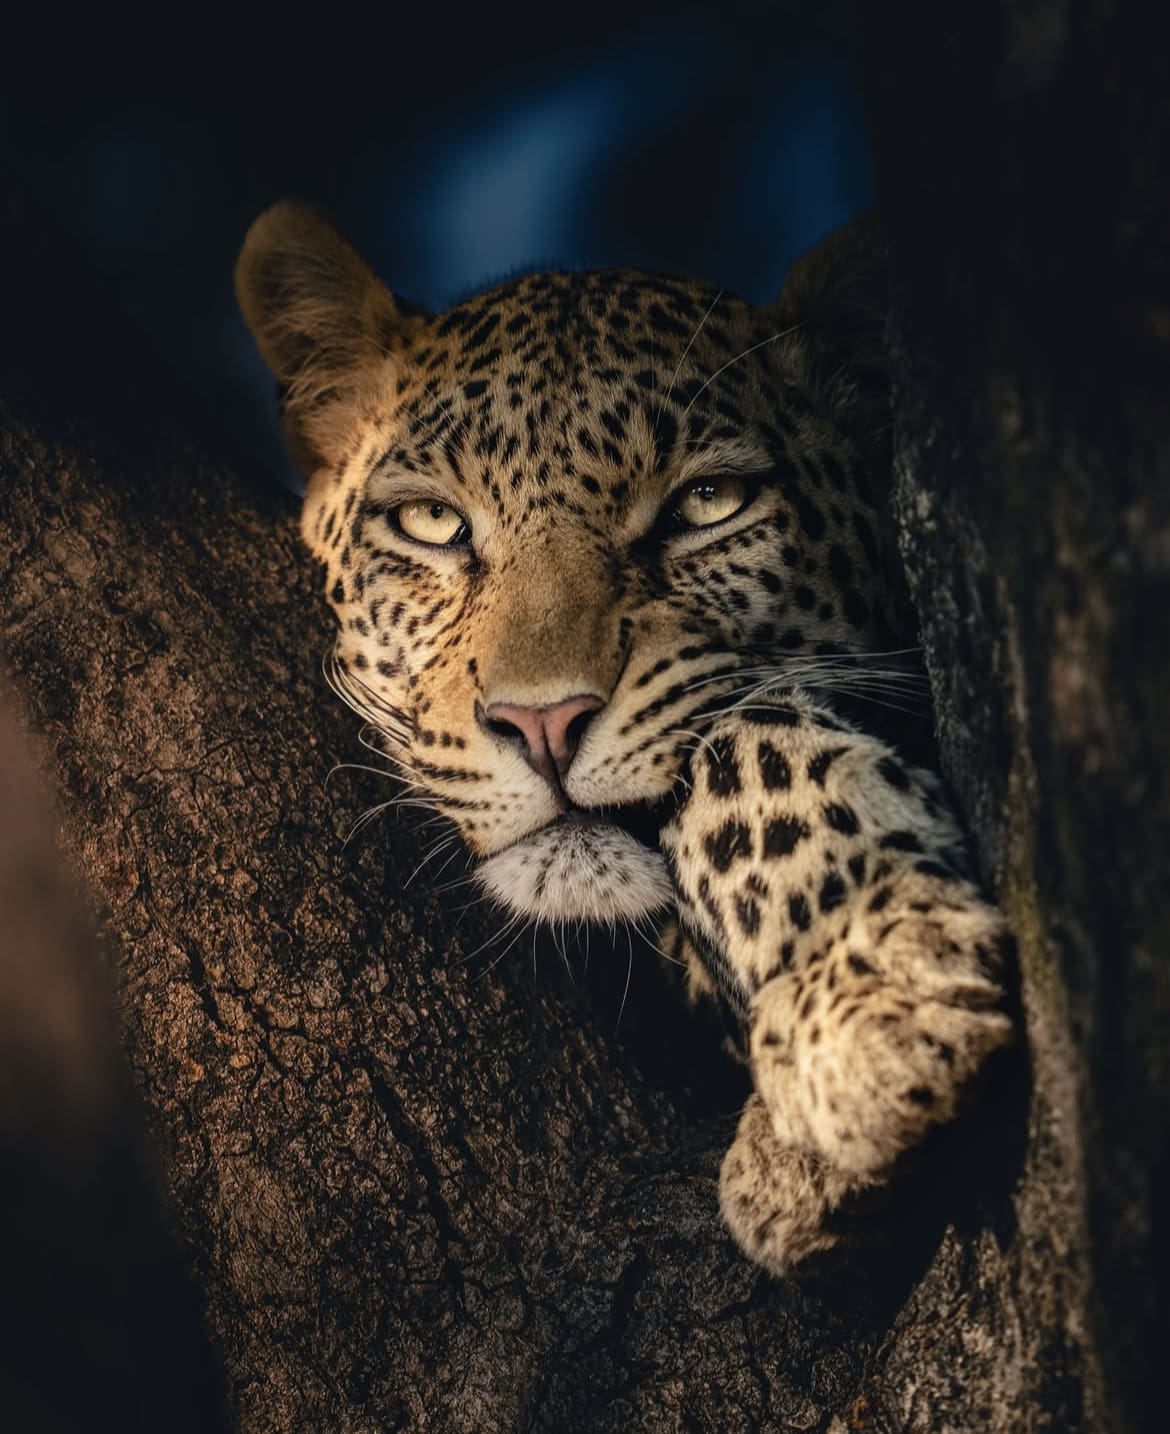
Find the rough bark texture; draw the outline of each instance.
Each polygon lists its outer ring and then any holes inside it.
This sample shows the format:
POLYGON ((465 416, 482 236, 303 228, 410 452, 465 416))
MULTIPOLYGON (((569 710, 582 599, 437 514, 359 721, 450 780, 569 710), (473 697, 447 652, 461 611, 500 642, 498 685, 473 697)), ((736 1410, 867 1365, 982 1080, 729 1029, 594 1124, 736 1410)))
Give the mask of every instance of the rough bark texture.
POLYGON ((1167 1186, 1168 843, 1170 450, 1165 431, 1166 179, 1145 136, 1169 103, 1151 39, 1104 9, 1039 4, 908 7, 869 53, 882 197, 894 244, 897 502, 938 705, 943 754, 983 858, 1016 926, 1030 1070, 1007 1063, 971 1124, 943 1134, 889 1212, 864 1219, 859 1253, 807 1282, 771 1283, 739 1259, 718 1223, 713 1178, 738 1098, 709 1036, 686 1019, 643 961, 615 1036, 627 958, 595 949, 589 979, 575 988, 546 954, 534 979, 527 943, 499 960, 425 874, 408 882, 424 848, 407 826, 385 819, 344 848, 343 833, 383 789, 365 774, 330 769, 361 751, 319 674, 329 626, 289 510, 189 444, 190 421, 153 387, 122 378, 142 368, 15 210, 4 219, 5 330, 0 345, 0 644, 59 791, 65 838, 109 929, 122 1029, 243 1432, 928 1429, 1153 1429, 1167 1186))
POLYGON ((899 12, 906 51, 882 33, 869 57, 881 195, 893 251, 897 502, 905 557, 931 675, 943 757, 990 875, 1017 933, 1033 1083, 1026 1162, 1013 1203, 1017 1227, 1006 1249, 978 1238, 951 1252, 959 1277, 951 1317, 942 1319, 936 1285, 948 1248, 902 1314, 881 1397, 894 1428, 977 1428, 980 1398, 1002 1429, 1156 1428, 1164 1421, 1158 1364, 1167 1339, 1165 1207, 1170 1177, 1170 791, 1170 36, 1164 7, 1037 0, 1018 4, 909 5, 899 12))

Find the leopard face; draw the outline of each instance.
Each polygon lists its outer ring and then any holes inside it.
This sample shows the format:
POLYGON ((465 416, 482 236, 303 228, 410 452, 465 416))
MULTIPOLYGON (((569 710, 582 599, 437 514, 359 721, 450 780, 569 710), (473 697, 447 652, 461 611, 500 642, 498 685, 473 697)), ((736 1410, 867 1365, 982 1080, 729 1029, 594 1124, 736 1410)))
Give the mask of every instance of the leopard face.
POLYGON ((419 800, 456 824, 488 892, 519 914, 546 919, 636 920, 671 903, 671 889, 654 836, 686 758, 712 716, 764 683, 805 679, 826 661, 891 643, 889 539, 881 513, 885 453, 882 383, 857 362, 858 333, 873 328, 853 240, 835 239, 796 269, 777 304, 759 308, 696 283, 627 271, 541 274, 518 279, 434 316, 398 302, 342 239, 310 210, 287 203, 267 212, 251 229, 236 274, 241 307, 283 391, 286 432, 307 476, 303 535, 326 569, 326 590, 340 625, 334 661, 338 687, 374 726, 419 800))

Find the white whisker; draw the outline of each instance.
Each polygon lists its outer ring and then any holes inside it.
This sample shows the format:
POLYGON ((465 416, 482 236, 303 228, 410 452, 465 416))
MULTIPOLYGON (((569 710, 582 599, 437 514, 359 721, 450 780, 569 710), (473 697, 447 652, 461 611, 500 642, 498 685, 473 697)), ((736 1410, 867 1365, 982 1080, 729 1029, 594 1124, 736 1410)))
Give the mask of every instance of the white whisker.
POLYGON ((712 373, 695 394, 684 410, 682 415, 684 419, 699 397, 711 383, 729 368, 739 361, 760 349, 778 341, 790 334, 800 327, 799 322, 745 349, 712 373))
POLYGON ((668 386, 659 405, 655 421, 656 428, 683 365, 694 344, 711 314, 723 295, 724 290, 720 290, 702 317, 682 353, 671 376, 668 386))
POLYGON ((632 974, 633 958, 633 945, 627 924, 626 931, 628 946, 628 961, 626 981, 615 1027, 615 1033, 619 1029, 629 992, 632 974))

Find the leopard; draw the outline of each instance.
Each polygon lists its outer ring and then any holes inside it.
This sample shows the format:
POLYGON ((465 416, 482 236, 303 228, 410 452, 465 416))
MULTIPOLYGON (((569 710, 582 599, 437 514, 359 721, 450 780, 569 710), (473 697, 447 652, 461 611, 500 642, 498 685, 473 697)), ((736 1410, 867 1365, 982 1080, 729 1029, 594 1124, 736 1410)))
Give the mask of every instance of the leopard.
POLYGON ((718 1004, 740 1034, 753 1086, 721 1168, 718 1197, 727 1227, 747 1257, 783 1277, 839 1243, 842 1209, 892 1180, 907 1154, 969 1102, 987 1058, 1014 1037, 1005 1002, 1006 923, 980 887, 943 781, 864 715, 866 697, 910 690, 915 640, 893 525, 885 252, 868 215, 835 230, 792 267, 775 301, 759 306, 700 281, 625 269, 522 273, 435 313, 394 294, 340 232, 310 206, 289 199, 265 211, 249 229, 234 274, 240 310, 276 383, 286 443, 306 482, 301 527, 337 622, 328 670, 335 690, 362 718, 415 804, 453 824, 481 887, 510 922, 657 925, 662 953, 684 963, 692 996, 718 1004))

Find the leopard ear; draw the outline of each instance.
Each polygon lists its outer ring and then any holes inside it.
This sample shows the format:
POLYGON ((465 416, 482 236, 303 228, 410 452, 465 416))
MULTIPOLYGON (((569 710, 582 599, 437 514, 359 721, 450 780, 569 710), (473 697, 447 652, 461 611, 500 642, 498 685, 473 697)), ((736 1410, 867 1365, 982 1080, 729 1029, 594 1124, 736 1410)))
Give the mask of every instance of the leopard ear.
POLYGON ((235 289, 240 308, 264 358, 279 383, 287 439, 293 456, 306 474, 337 463, 351 442, 361 404, 392 378, 394 341, 406 321, 398 303, 347 241, 308 206, 287 200, 266 210, 250 228, 235 268, 235 289))
POLYGON ((773 307, 780 327, 792 327, 801 340, 799 348, 806 356, 809 382, 826 399, 842 422, 887 431, 889 426, 889 364, 886 333, 889 276, 886 250, 875 216, 866 213, 831 232, 794 264, 773 307))

